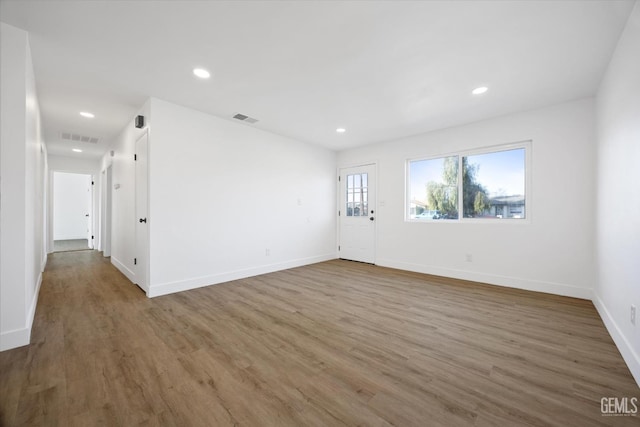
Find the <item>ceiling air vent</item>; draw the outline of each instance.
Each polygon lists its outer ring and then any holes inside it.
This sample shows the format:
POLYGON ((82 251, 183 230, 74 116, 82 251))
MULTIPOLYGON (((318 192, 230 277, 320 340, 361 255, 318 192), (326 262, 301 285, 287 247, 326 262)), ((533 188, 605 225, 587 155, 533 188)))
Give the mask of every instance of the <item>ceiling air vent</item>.
POLYGON ((96 144, 100 141, 100 138, 91 136, 81 135, 76 133, 70 132, 60 132, 60 139, 64 141, 77 142, 96 144))
POLYGON ((235 119, 251 124, 258 122, 258 120, 254 118, 252 118, 243 114, 238 113, 233 116, 234 120, 235 119))

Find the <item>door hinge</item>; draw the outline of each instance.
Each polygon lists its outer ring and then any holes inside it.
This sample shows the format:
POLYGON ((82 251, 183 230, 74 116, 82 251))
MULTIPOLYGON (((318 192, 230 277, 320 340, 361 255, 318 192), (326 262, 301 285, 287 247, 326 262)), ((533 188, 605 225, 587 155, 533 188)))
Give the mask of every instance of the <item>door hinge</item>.
POLYGON ((341 246, 339 244, 338 249, 339 252, 341 250, 341 246))
POLYGON ((134 161, 137 161, 137 154, 134 154, 134 161))
POLYGON ((341 176, 338 177, 339 182, 341 182, 341 176))
POLYGON ((134 265, 137 265, 137 258, 134 258, 134 265))
POLYGON ((341 212, 339 209, 338 215, 341 216, 341 212))
POLYGON ((93 182, 92 180, 91 185, 94 185, 94 181, 93 182))
POLYGON ((94 236, 92 234, 91 239, 94 239, 94 236))

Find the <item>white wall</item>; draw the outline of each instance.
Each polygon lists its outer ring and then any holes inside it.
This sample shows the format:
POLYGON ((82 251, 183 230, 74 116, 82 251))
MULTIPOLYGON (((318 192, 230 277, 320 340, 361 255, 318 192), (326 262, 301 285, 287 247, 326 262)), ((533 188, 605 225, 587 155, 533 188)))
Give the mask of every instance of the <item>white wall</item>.
MULTIPOLYGON (((134 159, 135 141, 146 129, 141 130, 134 127, 134 117, 113 141, 109 149, 100 162, 99 171, 105 171, 110 165, 112 169, 112 187, 106 190, 111 192, 112 200, 111 222, 112 226, 111 245, 111 262, 132 281, 136 282, 134 265, 135 249, 135 167, 134 159), (110 151, 114 153, 112 158, 110 151)), ((148 100, 137 114, 144 115, 148 122, 150 118, 150 104, 148 100)))
POLYGON ((335 179, 336 157, 333 151, 313 146, 156 99, 152 99, 150 129, 150 206, 149 217, 150 239, 150 296, 163 294, 335 258, 336 254, 335 233, 335 179))
POLYGON ((29 42, 27 36, 26 59, 26 101, 25 124, 26 148, 25 159, 25 209, 26 279, 27 325, 30 331, 36 308, 39 288, 42 280, 42 276, 46 263, 46 220, 45 199, 47 179, 47 155, 42 133, 41 119, 29 42))
POLYGON ((597 121, 598 127, 597 150, 597 214, 597 258, 598 274, 594 302, 639 385, 640 381, 640 188, 640 169, 638 165, 640 157, 640 3, 637 2, 602 81, 597 97, 597 121), (633 303, 636 307, 636 326, 632 325, 630 319, 630 307, 633 303))
POLYGON ((378 165, 377 253, 376 264, 420 272, 590 299, 594 282, 594 239, 595 203, 593 194, 594 184, 594 103, 591 98, 532 111, 516 114, 385 143, 340 152, 338 156, 339 167, 375 161, 378 165), (528 191, 527 221, 512 221, 484 223, 452 223, 448 222, 420 223, 404 221, 405 167, 407 159, 444 154, 456 151, 532 139, 531 187, 528 191), (465 254, 471 254, 473 262, 466 262, 465 254))
POLYGON ((25 133, 25 124, 26 52, 27 34, 15 28, 0 22, 0 95, 2 104, 0 110, 2 127, 0 127, 1 147, 1 204, 0 232, 1 246, 0 253, 2 257, 0 275, 0 350, 26 344, 23 330, 26 324, 26 304, 24 259, 26 250, 25 243, 26 222, 24 217, 26 200, 25 187, 25 170, 26 154, 24 149, 25 133), (19 342, 16 346, 14 340, 19 342))
POLYGON ((54 240, 87 239, 89 223, 89 218, 85 216, 90 213, 91 197, 91 175, 56 172, 53 175, 53 217, 54 227, 53 236, 54 240))
POLYGON ((27 32, 0 22, 0 120, 2 124, 0 131, 0 172, 1 176, 0 239, 0 351, 28 344, 46 257, 44 245, 45 225, 44 199, 47 164, 46 153, 41 134, 40 115, 27 32))
POLYGON ((53 250, 54 230, 53 216, 54 216, 54 184, 53 173, 59 172, 91 175, 94 182, 92 196, 92 203, 93 209, 91 223, 94 236, 94 248, 98 247, 100 237, 99 233, 100 229, 100 220, 99 216, 100 208, 100 200, 101 178, 100 169, 101 159, 86 158, 79 156, 70 156, 48 155, 48 162, 49 173, 48 180, 48 192, 49 196, 47 201, 49 214, 47 217, 48 230, 47 237, 47 250, 50 254, 53 250))

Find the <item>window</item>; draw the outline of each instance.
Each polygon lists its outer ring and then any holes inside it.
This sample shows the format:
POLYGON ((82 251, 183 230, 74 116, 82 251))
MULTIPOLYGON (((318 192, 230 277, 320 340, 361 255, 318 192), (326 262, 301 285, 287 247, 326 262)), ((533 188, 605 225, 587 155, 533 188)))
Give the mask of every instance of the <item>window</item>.
POLYGON ((519 148, 511 150, 499 151, 463 157, 463 210, 465 218, 504 219, 520 219, 525 217, 525 148, 519 148))
POLYGON ((526 156, 529 142, 472 152, 459 153, 450 156, 430 159, 412 160, 408 161, 408 198, 407 219, 419 221, 452 220, 473 218, 481 220, 498 219, 524 219, 526 215, 526 156))
POLYGON ((361 173, 359 174, 353 174, 347 175, 347 195, 346 216, 368 216, 368 173, 361 173))
POLYGON ((458 219, 458 170, 459 156, 453 156, 440 158, 414 161, 409 162, 410 176, 410 218, 421 220, 458 219))

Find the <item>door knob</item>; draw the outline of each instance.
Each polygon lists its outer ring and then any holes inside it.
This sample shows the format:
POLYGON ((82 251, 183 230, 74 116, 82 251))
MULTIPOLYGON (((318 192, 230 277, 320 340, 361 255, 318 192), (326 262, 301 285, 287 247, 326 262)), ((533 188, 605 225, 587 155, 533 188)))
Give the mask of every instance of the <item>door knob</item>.
POLYGON ((89 217, 90 215, 89 214, 85 214, 85 217, 89 217))
POLYGON ((374 217, 370 217, 370 219, 369 217, 370 221, 374 221, 374 217))
POLYGON ((145 218, 140 218, 139 221, 141 223, 146 223, 147 221, 147 219, 145 218))

